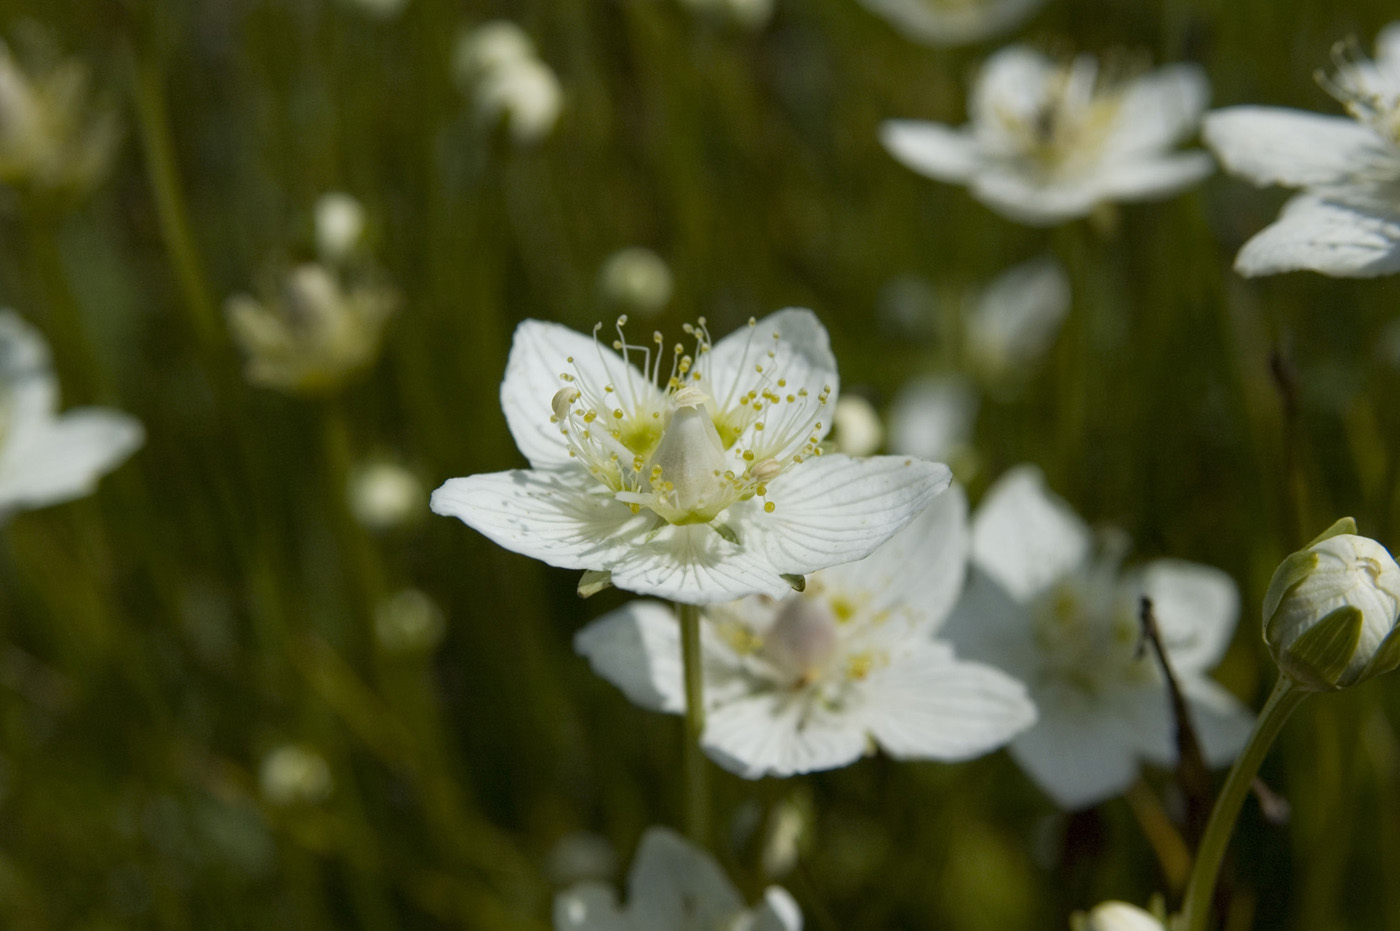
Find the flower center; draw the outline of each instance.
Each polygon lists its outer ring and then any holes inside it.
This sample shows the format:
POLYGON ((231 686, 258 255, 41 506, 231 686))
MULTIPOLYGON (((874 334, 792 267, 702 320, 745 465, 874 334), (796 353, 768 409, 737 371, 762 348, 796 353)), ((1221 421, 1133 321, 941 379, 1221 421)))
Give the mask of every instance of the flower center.
POLYGON ((1361 52, 1354 38, 1333 45, 1332 54, 1335 70, 1331 76, 1320 70, 1315 77, 1321 87, 1341 103, 1352 117, 1367 125, 1394 145, 1400 146, 1400 76, 1383 69, 1361 52))
POLYGON ((1120 601, 1111 573, 1091 571, 1066 578, 1049 589, 1031 607, 1034 639, 1043 659, 1047 673, 1055 680, 1088 694, 1101 694, 1115 684, 1152 674, 1146 656, 1138 653, 1139 629, 1132 605, 1120 601))
POLYGON ((1066 173, 1092 165, 1117 117, 1122 98, 1119 81, 1101 78, 1098 65, 1091 56, 1082 55, 1055 68, 1033 99, 1005 100, 995 111, 995 117, 1011 140, 1015 156, 1042 173, 1066 173))
POLYGON ((841 644, 836 620, 822 599, 795 595, 785 601, 776 620, 765 635, 762 653, 780 674, 801 685, 820 679, 841 644))
MULTIPOLYGON (((777 368, 782 334, 773 330, 766 346, 755 334, 757 321, 749 320, 749 334, 736 365, 726 365, 722 384, 717 383, 710 338, 704 319, 684 330, 696 343, 692 354, 679 343, 672 348, 670 374, 662 381, 664 338, 655 332, 651 346, 629 344, 622 332, 628 318, 619 317, 611 353, 598 342, 601 323, 593 328, 599 367, 583 370, 571 356, 566 360, 573 370, 560 375, 563 386, 553 396, 551 422, 558 424, 572 455, 618 499, 639 513, 645 507, 672 524, 710 523, 735 502, 768 495, 767 483, 811 455, 820 455, 821 413, 832 391, 827 385, 814 395, 805 387, 791 387, 777 368), (593 372, 607 373, 609 381, 597 385, 593 372)), ((774 511, 775 503, 765 500, 764 511, 774 511)))

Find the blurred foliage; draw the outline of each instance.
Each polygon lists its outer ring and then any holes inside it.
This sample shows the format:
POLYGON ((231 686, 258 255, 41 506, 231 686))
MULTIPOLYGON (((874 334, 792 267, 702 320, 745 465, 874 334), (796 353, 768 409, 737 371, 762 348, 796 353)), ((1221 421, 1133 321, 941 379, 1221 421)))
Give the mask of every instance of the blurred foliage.
MULTIPOLYGON (((1284 195, 1218 176, 1187 195, 1046 232, 1009 225, 955 187, 933 184, 896 165, 876 142, 878 121, 898 116, 961 122, 967 78, 993 45, 936 52, 911 44, 852 0, 780 0, 774 21, 756 34, 699 21, 670 0, 410 1, 397 18, 370 17, 348 0, 2 0, 0 31, 9 42, 41 23, 62 51, 85 59, 125 130, 112 178, 72 209, 0 191, 0 295, 49 335, 68 404, 102 402, 141 417, 149 443, 91 498, 12 519, 0 555, 0 923, 9 928, 546 928, 553 887, 549 851, 581 829, 609 839, 625 865, 644 826, 678 818, 679 721, 636 710, 570 652, 571 632, 624 597, 575 598, 576 577, 500 550, 446 518, 370 535, 350 517, 344 482, 356 464, 390 454, 432 487, 448 477, 518 465, 496 398, 513 324, 537 316, 584 329, 608 313, 595 285, 601 262, 622 246, 647 245, 671 263, 676 294, 659 327, 707 315, 716 334, 782 305, 811 305, 831 329, 845 387, 884 404, 907 377, 938 368, 956 295, 1015 262, 1052 252, 1071 270, 1075 305, 1050 361, 1020 400, 983 407, 972 496, 1011 463, 1034 461, 1087 518, 1130 531, 1138 558, 1169 554, 1222 566, 1240 582, 1246 608, 1220 678, 1256 708, 1274 675, 1258 639, 1257 605, 1277 560, 1345 513, 1384 542, 1400 532, 1400 353, 1394 280, 1347 282, 1301 274, 1244 282, 1229 267, 1240 242, 1271 219, 1284 195), (347 190, 367 207, 374 255, 403 294, 378 366, 336 398, 306 400, 247 385, 218 307, 269 271, 313 256, 311 209, 326 190, 347 190), (565 111, 551 138, 524 150, 479 125, 448 72, 455 32, 500 15, 520 22, 565 87, 565 111), (440 647, 375 636, 375 606, 408 585, 428 593, 448 619, 440 647), (259 784, 264 757, 285 744, 311 749, 330 770, 329 793, 282 801, 259 784), (893 308, 891 280, 925 281, 929 307, 893 308)), ((1138 822, 1123 800, 1074 816, 1059 815, 1002 754, 961 766, 896 764, 881 757, 810 779, 815 833, 788 885, 815 928, 1063 928, 1069 912, 1110 896, 1141 902, 1164 884, 1138 822)), ((1249 805, 1233 850, 1231 929, 1400 929, 1395 884, 1400 762, 1396 684, 1383 678, 1351 694, 1319 698, 1287 730, 1264 775, 1292 804, 1292 824, 1270 825, 1249 805)), ((1018 34, 1053 48, 1140 48, 1157 61, 1198 60, 1212 76, 1216 104, 1264 103, 1338 112, 1312 79, 1338 38, 1369 40, 1394 10, 1382 3, 1055 0, 1018 34)), ((722 778, 717 813, 735 829, 718 853, 750 894, 763 886, 757 828, 798 783, 722 778)), ((1149 773, 1147 783, 1174 807, 1169 774, 1149 773)))

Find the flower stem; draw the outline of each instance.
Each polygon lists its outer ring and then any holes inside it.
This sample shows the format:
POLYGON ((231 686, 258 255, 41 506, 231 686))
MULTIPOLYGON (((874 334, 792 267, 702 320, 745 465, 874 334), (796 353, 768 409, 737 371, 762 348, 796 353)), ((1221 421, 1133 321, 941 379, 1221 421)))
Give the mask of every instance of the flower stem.
POLYGON ((1231 770, 1214 806, 1194 862, 1182 904, 1179 931, 1206 931, 1220 866, 1244 800, 1263 760, 1285 722, 1298 705, 1311 693, 1295 686, 1287 677, 1281 676, 1262 711, 1244 748, 1231 770))
POLYGON ((699 607, 695 605, 676 604, 681 630, 682 658, 686 703, 685 707, 683 756, 685 777, 684 825, 689 838, 702 845, 708 845, 708 772, 700 741, 704 730, 705 716, 700 617, 699 607))

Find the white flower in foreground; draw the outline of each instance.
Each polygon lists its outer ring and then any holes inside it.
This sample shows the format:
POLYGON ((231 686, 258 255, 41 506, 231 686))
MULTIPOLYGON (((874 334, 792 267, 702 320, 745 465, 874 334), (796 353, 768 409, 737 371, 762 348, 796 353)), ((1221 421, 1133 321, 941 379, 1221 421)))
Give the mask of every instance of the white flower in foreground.
MULTIPOLYGON (((1036 713, 1021 684, 991 667, 955 658, 951 649, 933 637, 960 593, 966 560, 966 503, 959 487, 939 496, 911 525, 864 560, 813 574, 804 593, 777 599, 761 596, 704 608, 702 633, 706 706, 703 747, 722 767, 748 778, 790 775, 845 766, 878 747, 895 758, 955 761, 976 757, 999 747, 1033 722, 1036 713)), ((678 622, 667 605, 639 600, 587 626, 575 638, 575 646, 600 675, 617 685, 637 704, 655 710, 682 714, 685 704, 678 622)))
POLYGON ((1304 688, 1325 691, 1350 687, 1400 665, 1400 637, 1396 623, 1400 618, 1400 568, 1387 550, 1375 540, 1356 534, 1355 521, 1345 517, 1303 549, 1285 559, 1273 576, 1263 604, 1264 638, 1283 674, 1304 688))
POLYGON ((1164 925, 1159 919, 1150 913, 1130 904, 1119 901, 1107 901, 1097 906, 1086 914, 1076 914, 1071 921, 1072 931, 1164 931, 1164 925))
POLYGON ((1150 649, 1140 649, 1139 597, 1150 597, 1162 641, 1186 700, 1207 763, 1222 766, 1236 755, 1250 731, 1253 719, 1236 699, 1205 676, 1226 650, 1237 618, 1238 594, 1232 579, 1215 568, 1177 560, 1156 560, 1132 573, 1120 574, 1116 556, 1094 553, 1091 532, 1063 501, 1047 492, 1039 470, 1021 466, 1006 473, 986 494, 971 527, 973 573, 965 597, 954 612, 945 634, 962 655, 995 664, 1026 683, 1039 710, 1038 724, 1012 741, 1011 755, 1054 801, 1067 810, 1088 806, 1118 794, 1136 778, 1139 760, 1170 766, 1177 757, 1165 680, 1150 649))
POLYGON ((837 374, 826 331, 809 310, 788 309, 754 322, 713 345, 703 321, 685 329, 696 345, 692 354, 678 343, 668 352, 658 332, 647 347, 626 343, 621 317, 612 350, 599 339, 600 324, 590 338, 553 323, 527 320, 517 328, 500 393, 512 437, 533 468, 451 479, 431 496, 432 511, 460 519, 504 547, 564 568, 607 571, 618 588, 689 603, 723 601, 758 593, 781 595, 790 590, 789 578, 864 557, 910 521, 952 478, 946 466, 904 457, 860 459, 820 453, 837 390, 837 374))
POLYGON ((970 122, 962 128, 909 120, 885 121, 880 137, 887 150, 907 167, 938 180, 967 185, 974 196, 1008 218, 1031 225, 1053 225, 1089 214, 1101 203, 1162 198, 1199 181, 1212 170, 1209 155, 1199 151, 1175 152, 1172 146, 1192 133, 1210 94, 1204 73, 1195 65, 1173 65, 1121 80, 1104 79, 1094 58, 1084 54, 1062 64, 1021 45, 1000 50, 987 61, 973 86, 969 106, 970 122))
POLYGON ((948 47, 969 44, 1008 32, 1025 21, 1044 4, 1045 0, 860 0, 866 7, 884 18, 908 39, 936 47, 948 47))
POLYGON ((1260 185, 1274 184, 1303 189, 1284 208, 1278 219, 1244 244, 1234 266, 1242 275, 1253 276, 1308 269, 1332 276, 1367 277, 1400 272, 1400 22, 1384 27, 1377 39, 1374 63, 1355 53, 1345 58, 1343 45, 1336 56, 1336 72, 1323 84, 1346 108, 1351 117, 1329 116, 1283 108, 1238 105, 1206 115, 1202 135, 1226 169, 1260 185))
POLYGON ((644 834, 627 880, 628 905, 619 905, 614 888, 597 882, 580 883, 557 896, 554 906, 554 931, 772 931, 802 931, 802 916, 796 903, 782 887, 768 886, 759 905, 748 908, 735 888, 709 854, 666 828, 652 827, 644 834))
POLYGON ((71 500, 92 493, 99 478, 117 467, 143 444, 144 432, 140 423, 128 415, 101 408, 78 408, 58 415, 58 384, 51 370, 49 350, 41 335, 11 310, 0 310, 0 520, 15 512, 71 500))

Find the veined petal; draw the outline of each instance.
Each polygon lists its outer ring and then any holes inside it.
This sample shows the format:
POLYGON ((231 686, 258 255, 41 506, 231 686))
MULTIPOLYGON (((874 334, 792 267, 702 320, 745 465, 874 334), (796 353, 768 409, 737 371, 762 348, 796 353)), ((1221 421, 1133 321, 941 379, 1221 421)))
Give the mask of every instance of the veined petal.
POLYGON ((1064 501, 1046 490, 1043 474, 1034 466, 1022 465, 1009 470, 989 489, 979 507, 972 524, 972 558, 975 564, 1019 601, 1026 602, 1057 579, 1083 564, 1089 555, 1091 540, 1089 529, 1064 501))
POLYGON ((755 594, 778 597, 791 592, 790 585, 781 578, 782 570, 776 569, 764 554, 752 549, 753 528, 740 527, 741 544, 733 543, 708 524, 676 525, 664 525, 641 545, 622 552, 611 567, 613 584, 621 589, 687 604, 704 604, 728 601, 755 594))
POLYGON ((721 927, 722 923, 744 910, 744 903, 711 856, 668 829, 653 826, 644 834, 628 877, 628 908, 634 927, 641 929, 700 928, 721 927))
POLYGON ((1025 772, 1065 811, 1085 808, 1119 794, 1133 782, 1138 772, 1134 734, 1111 710, 1107 713, 1090 701, 1069 703, 1039 690, 1032 693, 1040 713, 1037 724, 1014 739, 1009 750, 1025 772))
POLYGON ((1340 203, 1313 194, 1302 194, 1289 201, 1276 221, 1248 241, 1237 256, 1234 269, 1248 277, 1297 270, 1310 270, 1337 277, 1369 277, 1400 272, 1400 213, 1379 209, 1367 209, 1340 203))
POLYGON ((905 526, 951 483, 951 473, 945 465, 906 457, 886 456, 856 459, 834 454, 806 459, 773 482, 767 496, 775 512, 765 513, 756 498, 731 508, 749 553, 760 557, 778 574, 803 574, 863 558, 905 526))
POLYGON ((745 778, 755 779, 766 775, 786 776, 836 768, 858 760, 867 750, 867 738, 858 720, 829 710, 802 693, 793 694, 782 691, 767 691, 742 696, 708 710, 702 743, 706 751, 720 766, 745 778))
POLYGON ((1139 593, 1151 599, 1160 635, 1168 652, 1174 669, 1182 673, 1206 671, 1219 662, 1230 642, 1239 613, 1239 593, 1233 579, 1221 570, 1204 565, 1170 558, 1148 563, 1139 577, 1129 582, 1139 593))
MULTIPOLYGON (((100 477, 115 468, 140 447, 144 440, 144 430, 138 420, 121 413, 93 408, 73 410, 54 420, 27 418, 17 423, 0 456, 0 513, 19 507, 37 507, 69 500, 90 493, 100 477)), ((36 399, 43 392, 20 392, 36 399)))
POLYGON ((633 703, 650 710, 676 714, 685 712, 685 701, 679 623, 670 607, 657 602, 639 599, 590 623, 574 635, 574 650, 587 659, 594 672, 620 689, 633 703))
POLYGON ((598 390, 610 384, 631 404, 634 396, 645 404, 660 406, 660 391, 639 371, 616 354, 610 347, 612 334, 604 331, 597 340, 556 323, 527 319, 517 326, 500 392, 502 408, 518 448, 536 469, 565 467, 571 464, 567 443, 558 425, 551 422, 554 395, 569 384, 560 375, 575 375, 598 390))
POLYGON ((910 169, 937 180, 956 183, 968 180, 978 168, 981 154, 975 139, 964 131, 939 123, 910 120, 888 120, 881 124, 879 134, 881 143, 890 155, 910 169))
POLYGON ((989 752, 1003 745, 1034 722, 1037 714, 1023 684, 990 666, 958 660, 947 645, 928 641, 903 656, 871 680, 864 717, 867 730, 886 753, 898 759, 966 760, 989 752))
POLYGON ((1202 136, 1226 170, 1260 185, 1275 184, 1296 187, 1351 184, 1361 171, 1377 164, 1396 161, 1397 155, 1372 129, 1347 117, 1323 115, 1283 108, 1236 106, 1210 112, 1203 120, 1202 136))
POLYGON ((1140 154, 1160 151, 1191 135, 1208 103, 1210 95, 1210 83, 1203 69, 1193 64, 1175 64, 1149 71, 1137 77, 1123 90, 1118 109, 1118 119, 1106 148, 1116 154, 1140 154))
POLYGON ((500 546, 564 569, 607 569, 639 549, 658 519, 647 512, 634 515, 628 506, 605 494, 594 493, 592 477, 580 467, 569 470, 516 470, 450 479, 433 493, 429 505, 435 514, 456 517, 500 546))
POLYGON ((1189 151, 1155 156, 1139 155, 1129 160, 1118 161, 1106 167, 1098 181, 1104 200, 1148 200, 1170 196, 1194 184, 1213 172, 1214 163, 1205 151, 1189 151))

